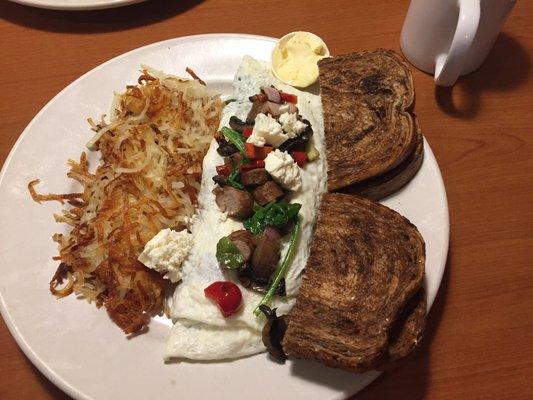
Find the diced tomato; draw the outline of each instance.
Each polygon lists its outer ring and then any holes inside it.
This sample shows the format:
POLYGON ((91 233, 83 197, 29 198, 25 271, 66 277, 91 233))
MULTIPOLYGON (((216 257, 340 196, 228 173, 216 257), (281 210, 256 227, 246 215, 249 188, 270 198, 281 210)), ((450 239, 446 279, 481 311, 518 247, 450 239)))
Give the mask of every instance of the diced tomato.
POLYGON ((216 166, 216 171, 218 175, 228 176, 230 173, 230 167, 227 165, 218 165, 220 166, 216 166))
POLYGON ((307 158, 307 154, 305 152, 301 151, 293 151, 291 154, 292 157, 299 167, 303 168, 306 164, 308 160, 307 158))
POLYGON ((282 92, 280 93, 281 97, 281 100, 287 102, 295 104, 297 103, 297 97, 296 95, 282 92))
POLYGON ((256 157, 256 151, 255 153, 256 147, 251 143, 245 143, 245 148, 247 157, 250 159, 255 159, 256 157))
POLYGON ((204 289, 205 296, 216 303, 221 312, 224 317, 228 317, 236 312, 240 308, 242 301, 242 294, 238 286, 232 282, 228 281, 218 281, 211 284, 211 285, 204 289))
POLYGON ((243 165, 240 167, 241 172, 244 172, 259 168, 264 168, 265 166, 265 162, 262 160, 251 160, 250 162, 243 165))
POLYGON ((273 149, 273 148, 269 146, 265 146, 263 147, 256 147, 255 150, 255 159, 260 160, 264 160, 273 149))
POLYGON ((251 128, 245 128, 243 131, 243 135, 245 138, 249 138, 252 134, 253 129, 251 128))

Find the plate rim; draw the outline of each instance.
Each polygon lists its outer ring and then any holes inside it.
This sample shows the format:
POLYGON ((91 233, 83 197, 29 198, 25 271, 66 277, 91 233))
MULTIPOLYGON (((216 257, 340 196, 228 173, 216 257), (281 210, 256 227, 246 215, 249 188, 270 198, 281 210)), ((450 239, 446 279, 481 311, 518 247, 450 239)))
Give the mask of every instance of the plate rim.
POLYGON ((74 11, 97 10, 115 8, 140 3, 148 0, 107 0, 104 2, 95 3, 90 0, 83 0, 75 4, 73 4, 67 0, 61 0, 59 3, 43 2, 31 0, 9 0, 9 1, 22 5, 36 8, 53 10, 74 11))
MULTIPOLYGON (((277 38, 261 35, 234 33, 210 33, 204 34, 181 36, 160 41, 136 48, 120 54, 96 66, 80 76, 66 86, 50 99, 34 116, 19 135, 5 159, 0 172, 0 186, 2 185, 6 172, 10 165, 15 154, 23 140, 34 124, 63 93, 79 83, 82 79, 95 73, 109 64, 136 52, 146 50, 152 47, 164 46, 165 44, 191 40, 199 40, 209 38, 242 38, 253 39, 271 42, 275 42, 277 38)), ((20 332, 7 307, 2 292, 0 292, 0 313, 12 337, 23 352, 37 369, 49 380, 61 390, 75 399, 86 400, 97 400, 82 392, 59 375, 45 362, 40 358, 32 347, 26 341, 20 332)), ((427 314, 430 309, 440 290, 441 285, 449 254, 450 221, 447 195, 441 171, 436 158, 426 138, 424 136, 425 149, 436 162, 438 179, 435 183, 440 193, 445 213, 445 226, 442 227, 446 238, 443 254, 445 254, 444 260, 435 273, 438 277, 438 287, 433 297, 428 299, 427 314)), ((359 390, 363 389, 375 380, 381 373, 379 372, 373 377, 367 380, 359 390)), ((334 399, 342 400, 345 396, 341 394, 334 399)), ((27 0, 9 0, 22 3, 27 0)), ((144 0, 132 0, 137 3, 144 0)))

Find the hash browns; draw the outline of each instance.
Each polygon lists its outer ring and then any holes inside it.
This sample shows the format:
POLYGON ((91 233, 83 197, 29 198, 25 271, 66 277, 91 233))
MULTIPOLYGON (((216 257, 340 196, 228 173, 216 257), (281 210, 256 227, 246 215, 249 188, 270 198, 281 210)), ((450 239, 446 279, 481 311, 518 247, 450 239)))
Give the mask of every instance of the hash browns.
POLYGON ((89 119, 89 123, 96 134, 86 146, 100 153, 101 162, 94 172, 90 172, 87 154, 83 152, 78 161, 68 160, 70 170, 67 175, 81 184, 83 190, 78 193, 54 194, 40 194, 36 192, 37 179, 29 182, 28 188, 34 201, 58 201, 70 205, 54 218, 58 222, 67 224, 72 228, 69 234, 56 234, 52 237, 59 247, 59 255, 53 259, 61 262, 50 283, 50 291, 59 298, 73 293, 106 308, 111 319, 127 334, 139 331, 149 322, 149 317, 162 312, 165 282, 159 274, 140 263, 137 258, 147 242, 163 228, 186 229, 195 210, 202 172, 202 161, 220 121, 223 106, 219 96, 209 93, 202 82, 194 75, 195 80, 186 80, 145 67, 135 86, 128 86, 124 93, 115 95, 110 118, 107 123, 104 117, 97 123, 89 119))

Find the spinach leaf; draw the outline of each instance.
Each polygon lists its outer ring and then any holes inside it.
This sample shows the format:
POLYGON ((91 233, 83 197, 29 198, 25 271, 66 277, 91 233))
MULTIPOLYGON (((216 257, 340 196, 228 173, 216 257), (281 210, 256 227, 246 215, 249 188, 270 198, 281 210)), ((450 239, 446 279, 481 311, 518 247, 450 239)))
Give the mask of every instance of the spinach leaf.
POLYGON ((294 203, 278 202, 280 203, 270 203, 267 205, 256 210, 254 215, 243 223, 245 228, 255 235, 260 234, 264 231, 265 227, 270 225, 276 228, 281 228, 286 225, 289 221, 297 216, 302 204, 294 203))
POLYGON ((234 166, 227 179, 226 178, 226 183, 233 187, 237 189, 244 189, 244 187, 240 181, 240 168, 244 162, 245 161, 241 161, 234 166))
POLYGON ((216 253, 216 257, 220 265, 221 265, 229 269, 237 269, 244 265, 245 261, 244 257, 235 244, 231 240, 226 237, 222 237, 217 244, 216 253))
POLYGON ((278 265, 271 278, 272 280, 266 293, 254 310, 254 315, 259 316, 262 306, 268 304, 275 295, 282 280, 284 278, 296 252, 297 243, 301 228, 301 223, 298 217, 296 219, 295 226, 292 232, 288 250, 282 262, 278 265))
POLYGON ((247 156, 245 146, 246 139, 244 138, 243 134, 237 131, 227 127, 223 127, 221 130, 222 134, 227 141, 232 144, 238 149, 245 159, 247 159, 247 156))

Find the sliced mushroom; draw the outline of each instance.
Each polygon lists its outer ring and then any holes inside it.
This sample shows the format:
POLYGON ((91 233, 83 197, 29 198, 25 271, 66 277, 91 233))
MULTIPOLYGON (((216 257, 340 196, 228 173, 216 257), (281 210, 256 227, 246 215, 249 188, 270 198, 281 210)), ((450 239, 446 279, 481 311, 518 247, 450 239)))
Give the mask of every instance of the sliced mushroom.
MULTIPOLYGON (((254 276, 249 264, 246 264, 244 268, 242 268, 237 271, 238 275, 237 276, 241 284, 246 288, 262 293, 266 293, 270 285, 270 281, 261 280, 254 276)), ((281 280, 275 293, 277 296, 286 297, 286 290, 285 279, 281 279, 281 280)))
POLYGON ((254 122, 250 123, 245 121, 240 120, 237 116, 232 116, 229 121, 229 124, 231 128, 242 133, 245 129, 253 129, 254 126, 254 122))
POLYGON ((229 156, 237 152, 238 151, 236 147, 232 144, 228 143, 220 145, 219 146, 217 149, 217 152, 222 156, 224 157, 229 156))
POLYGON ((262 341, 270 355, 282 364, 286 361, 287 357, 282 347, 283 338, 287 329, 289 319, 287 315, 277 316, 276 313, 276 309, 271 309, 265 305, 261 305, 260 309, 266 317, 267 321, 262 330, 262 341))
POLYGON ((237 152, 238 151, 236 147, 223 138, 222 137, 216 139, 218 144, 217 152, 222 156, 226 157, 231 155, 237 152))
POLYGON ((213 182, 221 187, 223 187, 226 185, 227 181, 226 182, 226 177, 222 175, 216 175, 212 177, 213 182))
POLYGON ((305 151, 306 146, 310 139, 313 134, 313 130, 311 125, 308 120, 301 120, 308 125, 307 126, 303 133, 298 136, 287 140, 281 144, 278 148, 280 151, 289 152, 296 150, 301 151, 305 151))

